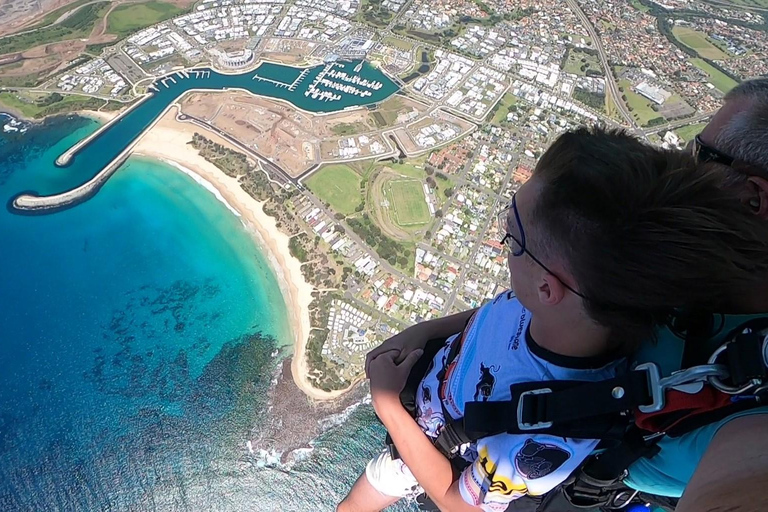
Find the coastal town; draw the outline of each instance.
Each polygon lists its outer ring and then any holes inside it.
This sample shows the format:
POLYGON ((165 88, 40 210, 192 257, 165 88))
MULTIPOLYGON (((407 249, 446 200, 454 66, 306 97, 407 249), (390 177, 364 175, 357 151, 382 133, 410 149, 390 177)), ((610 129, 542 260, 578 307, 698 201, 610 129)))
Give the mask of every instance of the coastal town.
MULTIPOLYGON (((366 352, 412 324, 480 306, 510 286, 496 215, 531 174, 542 151, 562 132, 592 122, 623 128, 653 144, 680 149, 691 141, 734 85, 747 78, 768 73, 768 33, 765 8, 732 5, 715 7, 704 0, 629 1, 577 0, 508 1, 344 0, 204 0, 172 3, 172 9, 155 9, 129 1, 107 9, 81 2, 59 8, 53 36, 44 27, 0 37, 0 105, 26 119, 93 109, 109 120, 197 79, 164 109, 155 133, 158 139, 176 129, 192 163, 168 150, 136 149, 192 167, 200 157, 224 175, 220 181, 235 202, 255 201, 263 216, 253 222, 270 225, 280 252, 293 261, 278 269, 286 282, 286 299, 297 310, 294 378, 313 399, 334 398, 362 379, 366 352), (205 85, 246 75, 249 88, 205 85)), ((127 157, 129 150, 104 166, 112 173, 127 157)), ((9 121, 4 130, 18 129, 9 121)))

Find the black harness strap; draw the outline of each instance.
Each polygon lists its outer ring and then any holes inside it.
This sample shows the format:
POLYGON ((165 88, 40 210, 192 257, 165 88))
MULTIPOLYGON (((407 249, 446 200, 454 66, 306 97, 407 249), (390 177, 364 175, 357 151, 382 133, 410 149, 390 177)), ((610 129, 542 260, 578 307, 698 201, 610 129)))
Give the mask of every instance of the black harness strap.
POLYGON ((630 371, 623 375, 603 381, 590 382, 578 381, 550 381, 543 383, 529 383, 515 384, 510 387, 512 399, 507 401, 483 402, 468 402, 465 406, 465 415, 463 419, 463 429, 468 438, 475 439, 501 433, 522 434, 534 434, 539 433, 565 437, 596 439, 622 439, 628 422, 626 414, 637 406, 650 404, 652 398, 646 371, 630 371))
MULTIPOLYGON (((466 443, 476 440, 468 437, 464 430, 463 417, 456 421, 446 408, 442 396, 439 397, 445 424, 434 441, 435 445, 447 458, 451 459, 455 469, 460 470, 466 467, 459 456, 459 448, 466 443)), ((446 383, 446 376, 448 370, 458 357, 462 346, 474 319, 476 315, 472 315, 468 320, 460 337, 456 338, 451 346, 441 370, 437 373, 438 387, 438 395, 440 395, 446 383)))
POLYGON ((688 368, 702 364, 705 364, 712 351, 709 348, 707 342, 712 336, 714 331, 714 316, 710 313, 699 311, 693 311, 682 314, 676 318, 675 325, 676 330, 685 332, 684 347, 680 368, 688 368))

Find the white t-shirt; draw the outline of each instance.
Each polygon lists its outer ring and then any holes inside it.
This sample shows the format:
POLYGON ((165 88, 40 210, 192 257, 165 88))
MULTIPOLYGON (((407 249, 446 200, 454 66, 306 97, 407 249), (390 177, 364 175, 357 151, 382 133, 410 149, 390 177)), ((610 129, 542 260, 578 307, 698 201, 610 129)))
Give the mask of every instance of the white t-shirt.
MULTIPOLYGON (((531 315, 512 294, 504 292, 478 310, 465 332, 465 337, 458 356, 446 371, 443 399, 445 410, 455 419, 463 416, 465 403, 472 401, 502 401, 511 399, 510 386, 516 383, 536 381, 567 380, 599 381, 614 377, 624 361, 611 361, 604 358, 574 358, 555 354, 539 346, 531 339, 528 329, 531 315)), ((460 492, 466 502, 488 511, 504 511, 511 501, 526 494, 542 495, 564 481, 594 449, 599 441, 565 438, 539 434, 525 435, 504 433, 480 439, 462 450, 462 455, 470 464, 459 477, 460 492)), ((444 366, 451 344, 457 341, 458 335, 448 339, 448 345, 437 353, 417 392, 417 421, 428 436, 436 438, 445 423, 437 375, 444 366)))

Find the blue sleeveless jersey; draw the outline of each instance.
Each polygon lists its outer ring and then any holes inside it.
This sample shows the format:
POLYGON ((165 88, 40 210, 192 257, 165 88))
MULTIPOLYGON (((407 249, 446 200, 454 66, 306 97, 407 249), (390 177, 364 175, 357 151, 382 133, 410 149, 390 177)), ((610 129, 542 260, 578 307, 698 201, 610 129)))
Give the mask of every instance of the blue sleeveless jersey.
MULTIPOLYGON (((671 497, 680 497, 712 440, 720 428, 733 419, 754 414, 768 414, 768 406, 737 413, 723 420, 700 428, 678 438, 665 438, 659 443, 660 451, 655 457, 640 459, 629 468, 629 475, 624 481, 629 487, 652 494, 671 497)), ((663 376, 667 376, 674 371, 680 369, 683 353, 684 341, 668 330, 660 332, 657 344, 645 343, 636 356, 636 363, 653 362, 659 366, 663 376)), ((721 344, 730 331, 748 320, 766 315, 730 315, 725 317, 725 323, 719 334, 710 341, 712 351, 721 344)))

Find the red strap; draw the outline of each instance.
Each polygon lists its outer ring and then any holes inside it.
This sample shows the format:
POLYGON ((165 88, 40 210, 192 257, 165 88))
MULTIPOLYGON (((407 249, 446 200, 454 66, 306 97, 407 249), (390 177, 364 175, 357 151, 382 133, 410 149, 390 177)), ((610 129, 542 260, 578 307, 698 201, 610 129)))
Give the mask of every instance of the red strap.
POLYGON ((732 405, 731 396, 719 391, 712 387, 706 385, 697 394, 691 394, 673 389, 666 391, 664 409, 654 413, 643 413, 635 410, 636 425, 641 429, 653 432, 662 432, 673 427, 685 419, 732 405))

